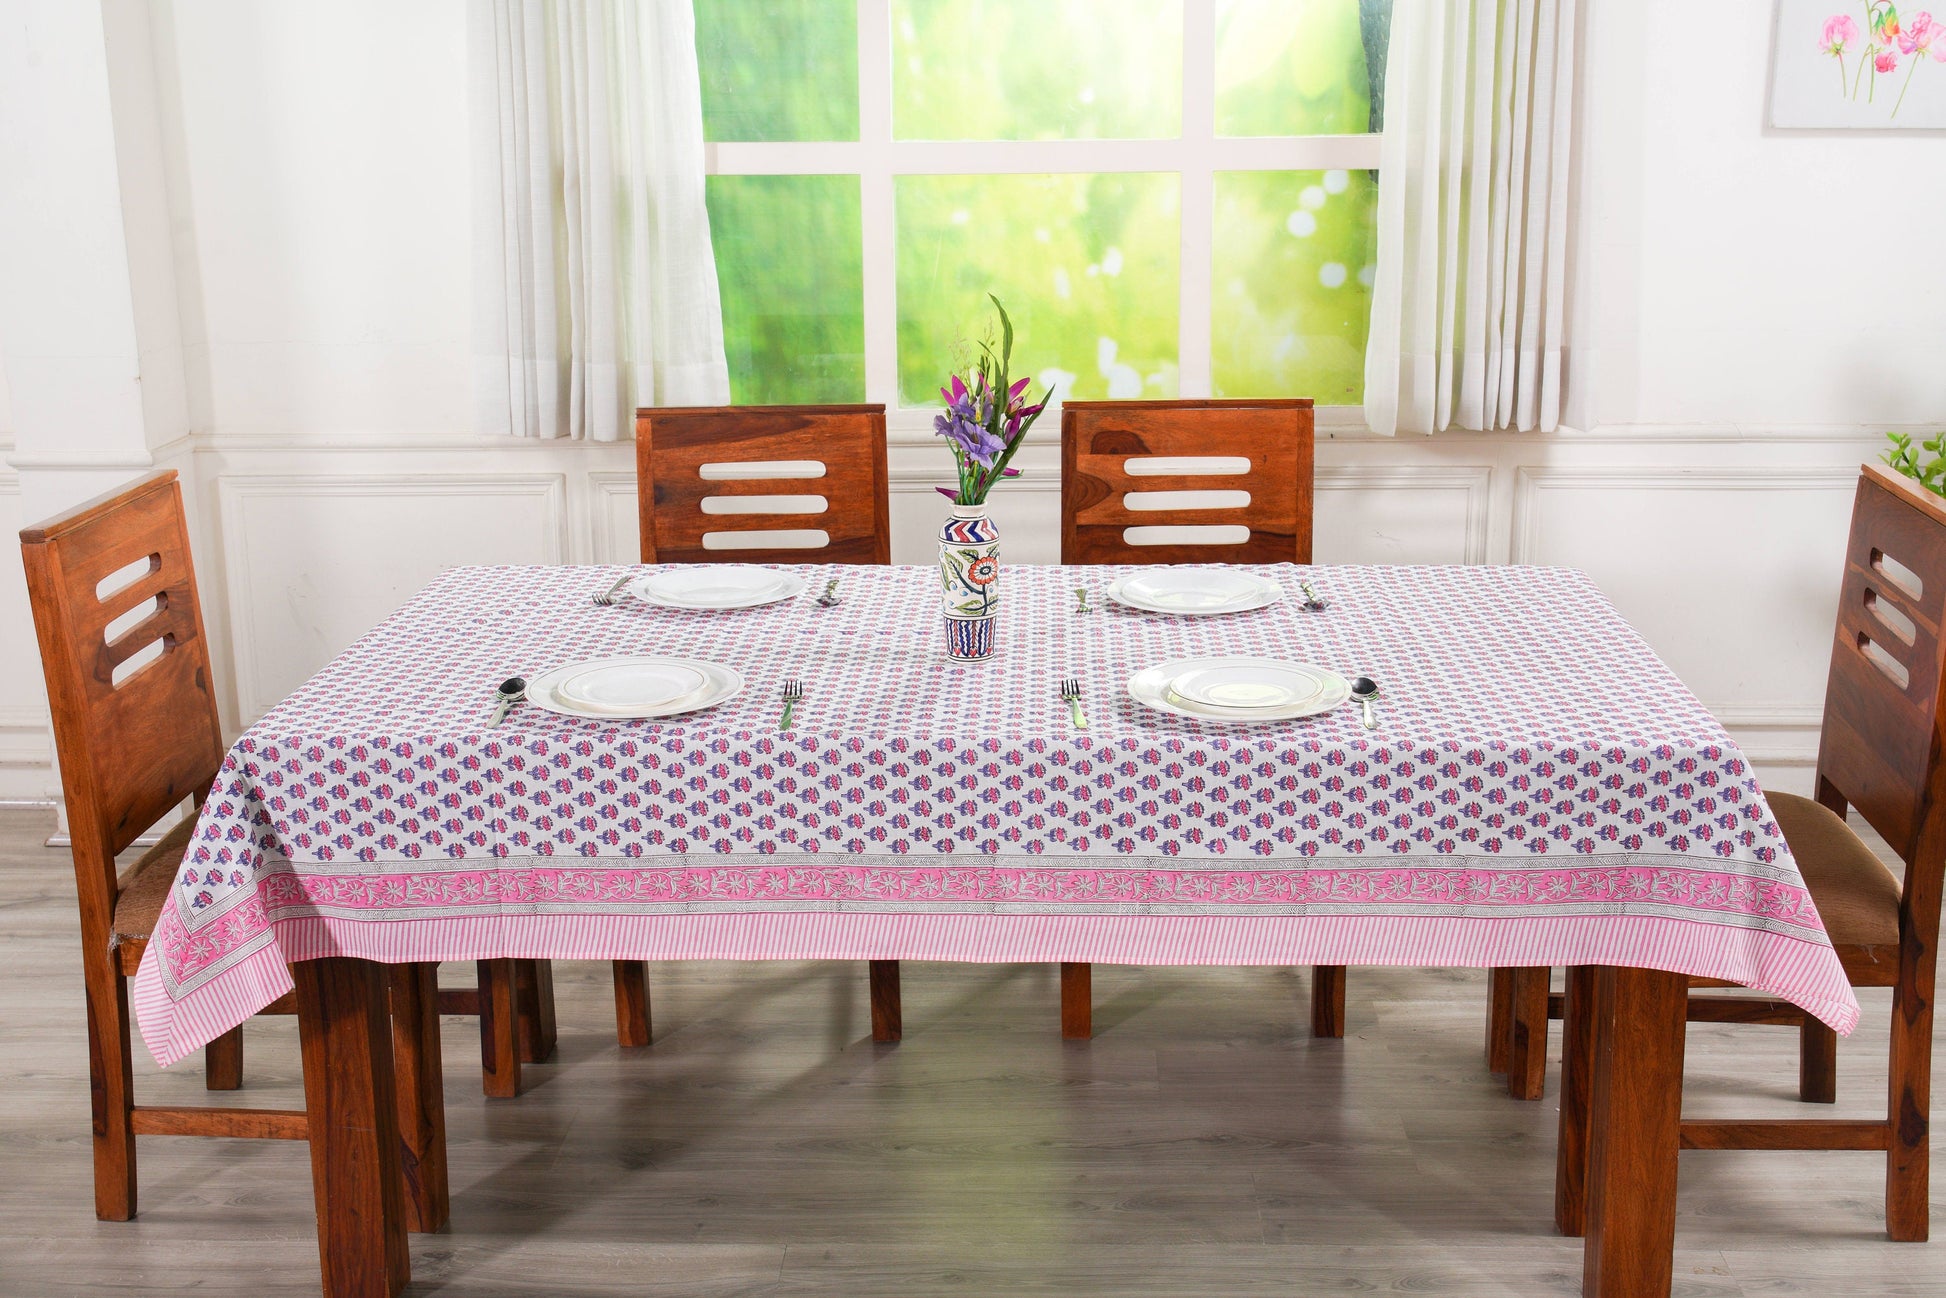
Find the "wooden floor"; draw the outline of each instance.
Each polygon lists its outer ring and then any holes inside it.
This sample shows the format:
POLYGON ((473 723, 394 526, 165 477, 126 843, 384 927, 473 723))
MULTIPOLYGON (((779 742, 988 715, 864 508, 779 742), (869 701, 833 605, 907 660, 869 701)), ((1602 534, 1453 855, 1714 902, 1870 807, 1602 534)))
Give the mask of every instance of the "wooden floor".
MULTIPOLYGON (((481 1099, 473 1021, 449 1019, 445 1037, 454 1208, 449 1233, 412 1239, 414 1294, 477 1295, 1365 1294, 1578 1294, 1582 1249, 1551 1230, 1555 1101, 1510 1102, 1481 1069, 1484 978, 1478 971, 1353 970, 1347 1040, 1315 1043, 1305 1035, 1306 972, 1277 969, 1097 969, 1095 1041, 1060 1042, 1054 970, 1031 966, 907 965, 903 1045, 871 1045, 862 964, 651 965, 657 1038, 643 1051, 615 1047, 605 965, 557 964, 561 1055, 529 1071, 533 1089, 514 1102, 481 1099)), ((200 1295, 314 1294, 318 1275, 307 1151, 298 1143, 146 1138, 141 1148, 142 1215, 133 1224, 97 1223, 90 1206, 86 1070, 71 872, 65 853, 39 846, 52 823, 44 813, 0 810, 0 1296, 193 1290, 200 1295)), ((1881 1233, 1882 1158, 1867 1154, 1684 1153, 1675 1291, 1701 1295, 1946 1295, 1946 1245, 1893 1245, 1881 1233)), ((1693 1027, 1687 1100, 1691 1114, 1796 1115, 1794 1032, 1693 1027)), ((1887 994, 1865 992, 1866 1026, 1841 1046, 1841 1115, 1882 1112, 1887 994)), ((260 1019, 247 1036, 243 1103, 301 1104, 294 1025, 260 1019)), ((136 1047, 147 1102, 202 1102, 198 1066, 159 1072, 136 1047)))

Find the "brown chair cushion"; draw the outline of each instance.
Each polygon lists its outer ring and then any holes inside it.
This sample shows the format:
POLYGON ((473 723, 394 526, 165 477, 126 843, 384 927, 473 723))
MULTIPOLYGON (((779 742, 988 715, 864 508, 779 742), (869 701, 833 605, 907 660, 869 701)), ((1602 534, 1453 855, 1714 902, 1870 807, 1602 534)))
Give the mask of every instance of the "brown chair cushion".
POLYGON ((111 925, 111 949, 130 942, 145 942, 152 933, 177 877, 196 824, 193 814, 176 825, 159 841, 145 852, 130 869, 123 873, 111 925))
POLYGON ((1769 792, 1765 795, 1810 891, 1831 941, 1838 946, 1897 946, 1900 940, 1900 884, 1889 869, 1836 813, 1811 799, 1785 793, 1769 792))

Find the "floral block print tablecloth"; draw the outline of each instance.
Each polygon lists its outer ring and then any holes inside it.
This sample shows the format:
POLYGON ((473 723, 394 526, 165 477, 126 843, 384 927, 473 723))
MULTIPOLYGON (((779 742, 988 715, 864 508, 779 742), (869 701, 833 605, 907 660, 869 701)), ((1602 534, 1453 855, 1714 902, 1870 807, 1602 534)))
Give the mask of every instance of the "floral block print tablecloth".
POLYGON ((1123 568, 1009 567, 995 659, 968 666, 946 660, 932 568, 804 568, 815 589, 840 576, 844 602, 827 610, 807 596, 759 609, 708 613, 589 601, 621 573, 616 567, 468 567, 445 573, 249 729, 227 755, 136 983, 139 1025, 159 1061, 179 1059, 289 989, 288 961, 338 953, 386 961, 496 958, 843 958, 1279 964, 1633 965, 1728 979, 1789 999, 1845 1031, 1858 1008, 1748 764, 1726 733, 1581 572, 1531 567, 1274 567, 1251 568, 1294 592, 1271 608, 1213 619, 1073 608, 1078 584, 1100 593, 1123 568), (1226 653, 1282 656, 1376 678, 1384 688, 1376 731, 1364 730, 1354 705, 1295 722, 1233 727, 1155 713, 1127 696, 1131 673, 1172 657, 1226 653), (749 688, 715 710, 659 722, 575 719, 520 704, 501 729, 485 728, 498 682, 596 655, 663 653, 732 664, 749 688), (1057 689, 1079 676, 1092 728, 1075 731, 1057 689), (776 731, 784 679, 805 683, 793 732, 776 731), (1298 578, 1311 579, 1330 607, 1307 613, 1294 593, 1298 578))

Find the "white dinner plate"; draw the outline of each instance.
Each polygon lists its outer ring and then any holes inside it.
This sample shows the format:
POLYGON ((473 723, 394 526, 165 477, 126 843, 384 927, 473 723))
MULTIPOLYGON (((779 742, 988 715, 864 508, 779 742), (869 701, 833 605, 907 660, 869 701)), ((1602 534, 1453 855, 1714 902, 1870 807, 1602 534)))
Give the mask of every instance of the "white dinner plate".
POLYGON ((563 677, 553 687, 554 698, 586 711, 624 715, 647 708, 660 708, 701 693, 709 679, 703 670, 674 659, 628 659, 622 661, 586 666, 563 677))
POLYGON ((1137 702, 1157 710, 1194 719, 1229 724, 1286 721, 1319 714, 1344 703, 1350 696, 1350 684, 1342 675, 1328 669, 1276 659, 1248 657, 1211 657, 1168 661, 1135 673, 1128 682, 1129 693, 1137 702), (1268 705, 1250 706, 1245 700, 1269 700, 1268 705), (1203 697, 1191 697, 1180 692, 1179 686, 1203 697))
POLYGON ((727 564, 699 564, 674 567, 633 579, 629 587, 630 593, 644 602, 660 606, 696 610, 725 610, 755 607, 788 599, 806 590, 805 580, 793 574, 751 565, 727 564))
POLYGON ((1168 683, 1168 692, 1177 701, 1212 709, 1257 712, 1268 710, 1286 710, 1303 704, 1326 691, 1326 681, 1313 670, 1293 664, 1246 659, 1217 661, 1182 672, 1168 683))
POLYGON ((679 715, 716 706, 741 692, 746 682, 737 670, 719 663, 651 656, 634 655, 599 658, 568 664, 540 674, 528 683, 526 700, 544 710, 575 717, 606 719, 646 719, 679 715), (561 685, 569 680, 581 684, 583 693, 600 695, 599 707, 562 696, 561 685), (700 678, 702 685, 686 694, 671 696, 666 692, 685 677, 684 673, 700 678), (662 701, 651 701, 660 693, 662 701))
POLYGON ((1119 577, 1110 584, 1106 595, 1116 603, 1141 610, 1191 616, 1221 615, 1258 609, 1275 603, 1285 595, 1282 587, 1276 582, 1236 569, 1217 567, 1174 566, 1119 577))

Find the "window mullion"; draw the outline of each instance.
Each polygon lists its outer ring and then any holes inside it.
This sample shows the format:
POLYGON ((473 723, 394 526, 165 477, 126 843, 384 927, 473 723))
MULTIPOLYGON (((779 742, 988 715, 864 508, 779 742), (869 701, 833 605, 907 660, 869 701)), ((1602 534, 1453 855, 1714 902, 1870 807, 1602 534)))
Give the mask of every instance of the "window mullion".
POLYGON ((857 0, 859 103, 864 372, 866 400, 895 408, 899 405, 897 373, 896 228, 892 140, 892 55, 891 0, 857 0))
POLYGON ((1180 204, 1178 395, 1193 398, 1211 396, 1212 288, 1214 201, 1215 19, 1212 5, 1192 3, 1184 6, 1180 204))

